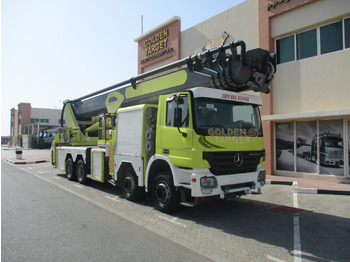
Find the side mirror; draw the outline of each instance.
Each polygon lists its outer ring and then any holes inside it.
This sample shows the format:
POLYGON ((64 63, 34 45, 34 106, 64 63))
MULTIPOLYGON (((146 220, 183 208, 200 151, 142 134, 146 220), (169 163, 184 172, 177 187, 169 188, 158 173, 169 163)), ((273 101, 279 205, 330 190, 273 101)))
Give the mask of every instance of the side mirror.
POLYGON ((175 108, 174 111, 174 127, 181 127, 182 125, 182 108, 175 108))

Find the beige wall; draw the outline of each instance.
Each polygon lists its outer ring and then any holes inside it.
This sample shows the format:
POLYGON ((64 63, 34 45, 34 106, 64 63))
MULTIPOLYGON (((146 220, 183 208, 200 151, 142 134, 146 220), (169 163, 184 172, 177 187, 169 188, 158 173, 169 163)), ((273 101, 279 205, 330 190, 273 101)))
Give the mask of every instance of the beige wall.
POLYGON ((259 46, 258 31, 258 2, 255 0, 247 0, 242 3, 211 18, 197 25, 186 30, 181 33, 181 56, 182 58, 202 52, 202 48, 207 41, 214 39, 221 35, 225 31, 230 35, 226 42, 227 43, 237 40, 244 40, 247 46, 247 50, 255 48, 259 46))
POLYGON ((323 55, 287 63, 278 65, 278 70, 275 76, 274 85, 274 114, 296 113, 333 110, 338 109, 345 109, 349 108, 350 96, 349 90, 350 80, 350 49, 343 50, 323 55))
POLYGON ((55 109, 37 108, 32 108, 31 114, 31 118, 45 119, 49 119, 49 124, 59 124, 59 120, 61 117, 61 110, 59 109, 55 109))
MULTIPOLYGON (((300 31, 302 31, 311 27, 315 27, 320 24, 325 24, 325 23, 334 21, 338 16, 340 20, 340 18, 348 13, 350 15, 350 0, 319 0, 304 6, 275 17, 271 21, 271 35, 273 38, 280 37, 284 35, 300 31)), ((293 3, 290 1, 291 5, 293 3)))
MULTIPOLYGON (((303 113, 306 112, 323 111, 349 108, 350 62, 350 48, 343 50, 278 65, 274 83, 273 110, 273 114, 303 113)), ((341 19, 350 16, 350 0, 344 0, 331 1, 327 0, 319 0, 304 6, 275 17, 271 21, 271 35, 276 39, 290 34, 297 33, 336 21, 341 21, 341 19)))

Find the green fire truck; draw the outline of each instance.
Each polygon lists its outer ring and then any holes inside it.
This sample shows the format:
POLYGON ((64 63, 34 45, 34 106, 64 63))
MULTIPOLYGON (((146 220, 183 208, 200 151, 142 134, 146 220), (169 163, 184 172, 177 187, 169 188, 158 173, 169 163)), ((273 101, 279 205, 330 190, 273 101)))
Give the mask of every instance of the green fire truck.
POLYGON ((178 61, 77 99, 64 101, 62 119, 66 116, 68 127, 61 127, 55 136, 51 149, 51 162, 56 168, 65 172, 68 179, 84 183, 93 180, 101 182, 109 182, 120 188, 123 195, 128 200, 137 201, 147 197, 152 198, 155 207, 162 212, 171 212, 177 210, 180 205, 192 206, 198 204, 203 198, 228 198, 250 193, 265 184, 265 171, 261 166, 265 159, 262 127, 259 108, 262 104, 262 97, 242 92, 251 90, 255 92, 269 93, 269 87, 276 69, 276 56, 267 51, 259 48, 247 51, 244 41, 237 41, 178 61))

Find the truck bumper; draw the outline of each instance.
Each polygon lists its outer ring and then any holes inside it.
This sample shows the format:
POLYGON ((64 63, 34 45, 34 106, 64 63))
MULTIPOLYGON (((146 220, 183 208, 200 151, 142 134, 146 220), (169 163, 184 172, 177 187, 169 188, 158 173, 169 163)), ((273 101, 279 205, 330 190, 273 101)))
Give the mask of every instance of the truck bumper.
POLYGON ((220 196, 220 198, 225 198, 225 195, 236 194, 242 194, 251 193, 253 189, 257 189, 262 187, 265 183, 266 179, 266 172, 262 167, 258 166, 257 170, 254 172, 234 174, 215 176, 208 170, 193 170, 191 177, 191 196, 194 197, 220 196))

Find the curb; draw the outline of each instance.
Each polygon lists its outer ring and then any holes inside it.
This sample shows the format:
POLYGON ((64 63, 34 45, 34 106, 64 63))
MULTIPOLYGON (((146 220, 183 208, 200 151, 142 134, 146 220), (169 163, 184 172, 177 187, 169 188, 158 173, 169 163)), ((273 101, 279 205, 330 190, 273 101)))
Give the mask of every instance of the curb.
POLYGON ((350 191, 338 190, 316 189, 318 188, 302 188, 297 186, 297 182, 287 181, 272 181, 268 180, 267 179, 266 184, 277 185, 286 185, 293 186, 294 184, 294 193, 307 194, 322 194, 341 195, 349 195, 350 197, 350 191))
POLYGON ((18 164, 22 165, 23 164, 30 164, 41 163, 48 162, 47 160, 43 160, 29 161, 19 161, 8 159, 7 158, 7 162, 9 162, 9 163, 17 165, 18 164))

